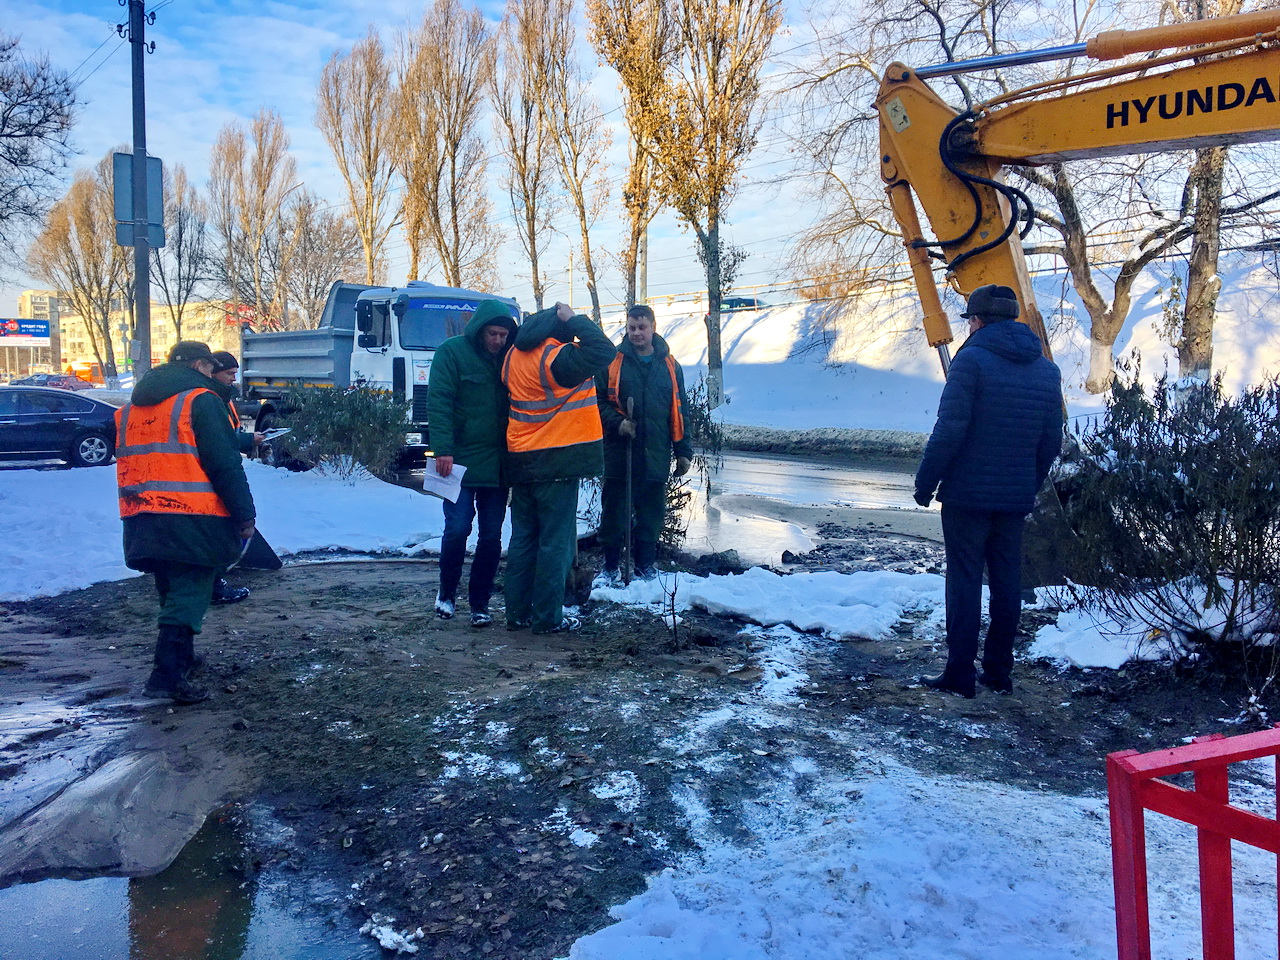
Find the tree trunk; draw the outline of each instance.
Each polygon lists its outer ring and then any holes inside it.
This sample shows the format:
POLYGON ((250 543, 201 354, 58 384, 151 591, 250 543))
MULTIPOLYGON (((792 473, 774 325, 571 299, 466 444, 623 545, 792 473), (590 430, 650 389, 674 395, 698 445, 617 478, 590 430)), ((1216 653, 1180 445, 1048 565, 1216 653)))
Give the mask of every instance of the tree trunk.
POLYGON ((720 251, 718 218, 714 215, 709 219, 707 231, 697 230, 697 238, 703 249, 706 268, 708 299, 708 312, 705 319, 708 346, 707 355, 707 388, 708 402, 711 409, 716 409, 723 403, 724 395, 723 365, 720 322, 721 284, 719 255, 720 251))
POLYGON ((1221 146, 1198 149, 1191 176, 1196 190, 1195 229, 1189 262, 1186 294, 1181 335, 1177 344, 1180 377, 1193 377, 1207 382, 1211 377, 1213 325, 1221 282, 1217 274, 1220 243, 1220 217, 1224 170, 1228 148, 1221 146))

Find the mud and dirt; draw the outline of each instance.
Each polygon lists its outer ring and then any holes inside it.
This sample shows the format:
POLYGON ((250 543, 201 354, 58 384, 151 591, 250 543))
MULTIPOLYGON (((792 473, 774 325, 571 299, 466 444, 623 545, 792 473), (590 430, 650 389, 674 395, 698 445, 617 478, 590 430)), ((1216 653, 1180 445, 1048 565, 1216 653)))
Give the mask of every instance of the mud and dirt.
MULTIPOLYGON (((749 806, 766 800, 795 750, 832 767, 866 768, 869 758, 884 753, 931 773, 949 773, 1071 793, 1103 793, 1103 758, 1110 750, 1155 748, 1218 729, 1238 711, 1240 691, 1151 667, 1122 671, 1064 671, 1049 663, 1019 663, 1014 695, 962 699, 926 691, 917 679, 939 669, 943 646, 935 632, 904 621, 895 640, 818 644, 795 703, 763 703, 760 629, 693 611, 674 637, 654 614, 587 602, 581 632, 545 636, 469 625, 464 606, 451 622, 434 618, 435 563, 350 560, 236 575, 254 593, 247 603, 211 609, 200 642, 211 700, 177 709, 140 696, 152 647, 155 598, 149 580, 140 578, 1 607, 0 884, 49 876, 152 873, 166 864, 211 810, 267 810, 280 829, 253 831, 251 859, 315 878, 350 893, 318 904, 337 922, 354 927, 379 914, 393 931, 417 931, 432 957, 562 957, 573 940, 609 922, 608 909, 643 890, 646 877, 695 849, 691 823, 733 842, 750 843, 749 806), (731 719, 713 728, 692 721, 726 709, 731 719)), ((941 544, 876 523, 826 521, 817 551, 787 558, 787 569, 937 571, 941 544)), ((1024 643, 1050 615, 1028 611, 1023 620, 1024 643)))

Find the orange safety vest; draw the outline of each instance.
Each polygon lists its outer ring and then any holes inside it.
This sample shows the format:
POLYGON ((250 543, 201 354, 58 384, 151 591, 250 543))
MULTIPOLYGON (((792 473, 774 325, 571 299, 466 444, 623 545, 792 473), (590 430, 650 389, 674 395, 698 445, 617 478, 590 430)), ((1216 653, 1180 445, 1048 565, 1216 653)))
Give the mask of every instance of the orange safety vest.
MULTIPOLYGON (((679 395, 679 387, 674 359, 668 354, 665 359, 672 386, 671 409, 670 417, 671 425, 671 438, 673 442, 682 441, 685 435, 684 424, 679 395)), ((620 351, 608 367, 608 399, 623 416, 627 415, 620 401, 619 386, 623 355, 620 351)))
POLYGON ((141 513, 204 515, 231 517, 230 512, 214 488, 200 461, 191 415, 191 406, 196 396, 204 393, 217 394, 206 388, 196 388, 175 395, 157 405, 143 406, 127 404, 116 412, 117 436, 116 458, 120 516, 124 518, 141 513))
POLYGON ((551 372, 551 364, 561 349, 577 349, 553 340, 534 350, 510 349, 504 361, 501 378, 508 388, 510 399, 507 432, 508 451, 517 453, 558 448, 601 440, 603 431, 596 401, 594 379, 590 377, 575 387, 566 388, 556 382, 551 372))
POLYGON ((233 431, 238 432, 241 426, 241 420, 233 402, 228 402, 229 418, 233 431))

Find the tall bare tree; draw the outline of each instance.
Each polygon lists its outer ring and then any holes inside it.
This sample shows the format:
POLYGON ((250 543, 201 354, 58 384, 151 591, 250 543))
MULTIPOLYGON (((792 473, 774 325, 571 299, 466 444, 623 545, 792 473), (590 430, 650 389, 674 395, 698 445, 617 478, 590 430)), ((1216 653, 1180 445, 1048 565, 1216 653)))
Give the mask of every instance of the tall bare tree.
POLYGON ((595 254, 590 231, 603 211, 608 189, 604 165, 611 138, 602 113, 578 61, 571 53, 578 45, 574 22, 575 0, 547 0, 548 6, 546 23, 548 51, 544 67, 547 73, 547 87, 544 108, 553 136, 560 177, 577 218, 582 266, 592 304, 592 317, 600 324, 601 318, 595 254))
POLYGON ((396 98, 391 61, 377 32, 371 27, 368 33, 345 57, 335 52, 322 71, 317 93, 316 124, 330 146, 347 188, 354 221, 363 247, 365 283, 376 284, 384 245, 394 221, 394 204, 390 193, 393 171, 392 155, 402 144, 399 127, 394 123, 396 98))
POLYGON ((278 278, 270 248, 280 243, 283 207, 290 192, 298 186, 295 161, 288 153, 289 139, 279 115, 265 108, 254 118, 247 133, 239 123, 232 123, 220 130, 212 151, 209 185, 211 218, 220 242, 221 280, 234 303, 252 306, 256 325, 266 329, 279 329, 283 322, 278 278))
POLYGON ((630 140, 628 152, 629 162, 621 193, 627 213, 628 235, 619 259, 623 270, 626 306, 632 306, 637 300, 637 274, 641 245, 647 227, 665 201, 655 162, 657 131, 669 114, 667 76, 674 55, 673 28, 668 5, 662 0, 588 0, 586 9, 592 44, 603 61, 619 74, 624 95, 624 111, 630 140))
POLYGON ((76 105, 76 86, 66 74, 53 68, 46 56, 27 58, 19 51, 19 39, 0 31, 0 246, 12 250, 16 245, 17 230, 36 225, 55 194, 56 185, 72 152, 69 138, 76 105))
POLYGON ((549 0, 509 0, 498 36, 495 67, 491 84, 491 95, 501 150, 505 160, 504 185, 512 205, 517 236, 529 262, 535 310, 542 311, 546 281, 541 268, 541 253, 559 205, 559 196, 554 192, 553 137, 543 106, 547 99, 548 73, 546 65, 550 57, 549 0))
POLYGON ((479 130, 485 91, 493 69, 494 49, 482 15, 476 8, 465 9, 458 0, 435 0, 417 29, 401 34, 397 59, 400 69, 400 117, 405 121, 406 137, 414 140, 401 154, 402 198, 406 236, 410 246, 410 277, 415 277, 420 267, 416 245, 425 244, 432 252, 447 284, 483 289, 496 287, 496 257, 499 239, 491 221, 491 211, 485 187, 487 176, 486 146, 479 130))
POLYGON ((675 39, 674 58, 665 83, 669 116, 654 129, 653 153, 668 199, 679 218, 693 230, 706 271, 709 307, 706 319, 708 346, 707 398, 713 408, 723 401, 723 362, 720 339, 721 255, 724 248, 719 231, 739 180, 742 166, 756 143, 763 89, 761 73, 782 18, 782 0, 670 0, 675 39))
POLYGON ((44 229, 35 237, 28 254, 28 266, 32 274, 67 296, 74 310, 83 320, 97 361, 105 378, 118 376, 112 328, 112 312, 121 313, 129 280, 128 265, 132 261, 128 249, 115 244, 113 200, 110 186, 112 175, 112 157, 109 153, 95 168, 78 172, 65 196, 50 208, 44 229))
POLYGON ((212 266, 207 204, 189 181, 184 167, 180 164, 164 170, 165 181, 163 218, 166 240, 164 247, 151 249, 150 279, 153 289, 159 292, 179 340, 183 339, 183 327, 187 308, 210 278, 212 266))
POLYGON ((329 290, 334 282, 360 276, 365 265, 363 245, 349 215, 329 208, 309 191, 303 190, 297 193, 288 206, 286 219, 289 253, 284 283, 290 303, 289 326, 294 329, 313 328, 319 325, 329 290))

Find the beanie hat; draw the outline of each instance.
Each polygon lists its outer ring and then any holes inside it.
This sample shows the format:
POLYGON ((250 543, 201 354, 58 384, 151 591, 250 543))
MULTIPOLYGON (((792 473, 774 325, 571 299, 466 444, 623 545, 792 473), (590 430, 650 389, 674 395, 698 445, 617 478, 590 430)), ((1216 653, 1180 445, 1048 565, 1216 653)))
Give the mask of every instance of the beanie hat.
POLYGON ((214 373, 224 372, 230 370, 238 369, 239 364, 235 356, 227 351, 218 351, 211 354, 214 364, 214 373))
POLYGON ((213 354, 206 343, 198 341, 180 341, 169 351, 168 362, 175 363, 185 363, 201 359, 212 360, 213 354))
POLYGON ((965 311, 960 315, 965 318, 977 318, 987 322, 993 322, 1016 319, 1020 312, 1017 296, 1013 289, 1005 285, 989 284, 978 287, 970 294, 965 311))

